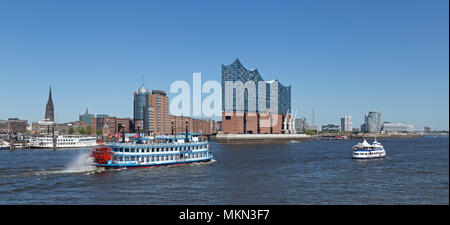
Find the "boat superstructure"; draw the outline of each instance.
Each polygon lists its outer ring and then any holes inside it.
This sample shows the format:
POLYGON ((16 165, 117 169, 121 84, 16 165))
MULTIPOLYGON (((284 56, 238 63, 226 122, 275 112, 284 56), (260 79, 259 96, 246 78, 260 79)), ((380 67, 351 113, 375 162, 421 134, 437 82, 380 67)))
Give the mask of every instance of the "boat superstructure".
POLYGON ((384 148, 381 144, 381 143, 377 142, 376 137, 374 141, 371 145, 365 140, 361 143, 359 143, 353 147, 353 154, 352 158, 355 159, 367 159, 382 158, 386 157, 386 152, 384 148))
POLYGON ((9 144, 2 140, 0 140, 0 150, 9 150, 10 148, 9 144))
MULTIPOLYGON (((89 147, 93 147, 98 146, 97 140, 97 136, 90 136, 70 135, 60 135, 62 136, 57 136, 56 141, 56 148, 74 148, 89 147)), ((54 148, 54 138, 50 135, 45 136, 31 137, 29 144, 30 148, 54 148)))
POLYGON ((199 139, 198 134, 190 134, 185 137, 168 136, 158 137, 152 140, 144 138, 140 138, 130 143, 119 142, 107 143, 93 150, 92 155, 94 159, 94 165, 98 167, 113 168, 129 168, 146 167, 166 165, 209 161, 213 159, 213 155, 209 150, 209 142, 205 139, 199 139))

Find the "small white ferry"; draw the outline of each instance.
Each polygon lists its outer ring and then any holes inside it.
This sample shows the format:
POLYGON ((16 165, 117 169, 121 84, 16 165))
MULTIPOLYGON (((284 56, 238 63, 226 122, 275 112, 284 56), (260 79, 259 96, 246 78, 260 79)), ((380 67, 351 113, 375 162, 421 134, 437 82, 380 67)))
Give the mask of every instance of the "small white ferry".
MULTIPOLYGON (((57 136, 56 143, 56 148, 72 148, 93 147, 98 146, 97 140, 97 136, 91 136, 69 135, 63 135, 61 136, 57 136)), ((30 148, 53 148, 54 146, 53 137, 50 135, 46 136, 42 136, 36 137, 31 138, 29 144, 30 148)))
POLYGON ((10 148, 9 144, 2 140, 0 140, 0 150, 9 150, 10 148))
POLYGON ((381 143, 377 142, 376 137, 374 141, 371 145, 365 140, 361 143, 359 143, 353 147, 353 154, 352 158, 355 159, 367 159, 382 158, 386 157, 386 153, 384 148, 381 144, 381 143))
POLYGON ((92 155, 94 159, 94 166, 106 168, 134 168, 158 166, 174 164, 180 164, 211 161, 213 159, 213 155, 209 150, 209 144, 207 140, 202 140, 197 137, 198 134, 190 134, 183 137, 170 136, 158 137, 152 140, 145 138, 138 138, 130 143, 120 142, 108 143, 93 150, 92 155))

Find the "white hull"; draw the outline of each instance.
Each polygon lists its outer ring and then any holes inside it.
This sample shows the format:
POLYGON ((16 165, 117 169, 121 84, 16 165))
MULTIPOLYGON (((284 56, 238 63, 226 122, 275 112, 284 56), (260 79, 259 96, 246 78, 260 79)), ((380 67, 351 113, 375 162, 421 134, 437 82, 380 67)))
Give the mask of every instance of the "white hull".
POLYGON ((382 158, 386 157, 386 153, 384 149, 383 150, 365 151, 354 151, 353 154, 352 158, 355 159, 369 159, 382 158))
POLYGON ((383 146, 378 142, 377 143, 376 138, 372 145, 368 144, 366 140, 365 139, 363 143, 358 143, 358 144, 354 146, 353 154, 352 158, 355 159, 371 159, 382 158, 386 157, 386 152, 383 146))
POLYGON ((122 143, 106 144, 105 146, 111 149, 114 153, 113 159, 104 164, 94 163, 95 166, 102 167, 116 168, 125 167, 129 168, 140 167, 145 167, 187 163, 202 162, 213 160, 213 156, 209 151, 209 146, 208 142, 201 142, 195 141, 188 143, 172 143, 138 144, 128 144, 122 143))
MULTIPOLYGON (((58 136, 57 139, 56 144, 56 148, 76 148, 93 147, 98 146, 96 137, 92 137, 70 136, 58 136)), ((31 140, 29 146, 30 144, 30 148, 54 148, 54 144, 53 139, 52 137, 36 137, 31 140)))

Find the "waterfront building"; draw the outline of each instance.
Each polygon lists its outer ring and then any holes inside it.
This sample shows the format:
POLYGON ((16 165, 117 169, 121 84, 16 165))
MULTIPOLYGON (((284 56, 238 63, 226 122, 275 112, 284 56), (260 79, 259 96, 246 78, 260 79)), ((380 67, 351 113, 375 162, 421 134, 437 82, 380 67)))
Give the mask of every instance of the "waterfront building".
POLYGON ((48 101, 46 105, 46 110, 44 119, 45 119, 51 122, 54 122, 54 107, 52 99, 52 96, 51 85, 49 91, 49 96, 48 101))
POLYGON ((103 128, 104 124, 104 118, 108 118, 110 116, 106 114, 99 114, 95 117, 91 118, 91 120, 90 124, 93 125, 95 131, 96 131, 103 128))
POLYGON ((8 118, 8 130, 14 133, 23 133, 27 131, 27 127, 28 125, 27 120, 22 120, 18 118, 8 118))
POLYGON ((86 108, 86 112, 83 114, 79 115, 79 121, 83 122, 87 125, 91 123, 91 118, 95 117, 95 115, 93 114, 89 114, 88 112, 88 108, 86 108))
POLYGON ((216 131, 217 127, 215 121, 211 119, 203 118, 205 119, 193 119, 193 133, 199 133, 203 135, 208 135, 215 134, 218 132, 216 131))
POLYGON ((54 124, 54 123, 48 120, 49 119, 45 119, 42 121, 33 122, 31 128, 33 134, 51 134, 52 132, 52 128, 54 124))
POLYGON ((341 130, 344 132, 352 132, 353 127, 352 122, 352 117, 350 116, 343 116, 345 117, 341 118, 341 130))
POLYGON ((129 118, 118 118, 114 117, 114 129, 110 131, 114 132, 112 133, 118 133, 122 131, 120 130, 119 129, 119 128, 124 129, 125 133, 127 133, 131 131, 131 121, 133 121, 129 118))
POLYGON ((169 115, 169 99, 165 91, 161 90, 152 90, 152 92, 149 96, 148 103, 152 108, 153 106, 153 125, 154 123, 153 129, 154 133, 158 135, 163 134, 170 134, 171 130, 171 121, 169 115))
POLYGON ((153 134, 154 132, 154 109, 151 105, 147 105, 144 109, 143 126, 143 132, 148 135, 153 134))
POLYGON ((188 132, 191 133, 198 133, 203 135, 207 135, 216 134, 217 132, 217 126, 214 120, 205 118, 199 119, 201 118, 194 118, 182 116, 179 116, 169 115, 171 122, 170 133, 168 134, 172 134, 172 129, 174 134, 186 133, 186 120, 188 123, 188 132))
POLYGON ((8 121, 6 120, 0 120, 0 133, 8 133, 8 121))
POLYGON ((431 127, 427 126, 424 127, 424 132, 427 133, 431 132, 431 127))
POLYGON ((102 132, 107 129, 107 133, 110 134, 120 133, 119 127, 125 128, 125 132, 131 132, 131 121, 133 121, 129 118, 122 118, 112 117, 108 115, 104 114, 100 114, 95 117, 91 118, 91 122, 90 123, 93 128, 94 131, 101 130, 102 132), (105 125, 107 125, 106 127, 105 129, 105 125))
POLYGON ((361 127, 360 131, 363 133, 366 132, 366 125, 364 122, 362 125, 361 123, 360 129, 361 127))
POLYGON ((328 125, 323 125, 322 128, 322 132, 340 132, 341 130, 341 126, 333 124, 326 124, 328 125))
POLYGON ((295 122, 295 127, 296 133, 303 133, 305 132, 307 127, 306 118, 302 117, 303 118, 296 118, 294 124, 295 122))
POLYGON ((364 130, 362 130, 363 132, 368 133, 377 133, 381 132, 382 124, 382 114, 383 113, 379 112, 370 111, 369 113, 365 114, 365 119, 364 130))
POLYGON ((317 133, 321 131, 320 129, 321 128, 316 125, 307 125, 307 130, 316 132, 317 133))
POLYGON ((186 122, 187 120, 188 132, 189 133, 196 133, 193 128, 193 118, 184 116, 179 116, 169 115, 170 123, 170 132, 167 134, 173 135, 177 135, 181 133, 185 133, 186 131, 186 122))
POLYGON ((134 118, 133 116, 135 127, 143 127, 144 112, 144 108, 149 104, 149 96, 150 94, 148 90, 142 85, 138 90, 137 92, 134 92, 134 99, 133 103, 134 107, 133 113, 134 111, 134 118))
POLYGON ((382 125, 382 131, 385 133, 410 133, 414 131, 414 126, 410 124, 395 122, 384 122, 382 125))
POLYGON ((290 115, 287 114, 291 111, 291 86, 284 86, 278 80, 264 81, 257 69, 249 70, 244 67, 237 58, 231 65, 222 65, 222 129, 223 133, 239 134, 254 133, 285 133, 289 125, 283 121, 290 121, 290 115), (265 84, 265 96, 259 96, 259 84, 265 84), (270 102, 277 100, 276 108, 272 110, 270 102), (229 81, 233 82, 232 87, 225 85, 229 81), (242 82, 243 86, 238 85, 238 81, 242 82), (229 93, 230 98, 226 98, 226 93, 229 93), (278 94, 278 98, 274 100, 275 94, 278 94), (260 111, 260 107, 267 110, 260 111), (273 90, 269 87, 278 87, 273 90), (259 106, 264 103, 265 107, 259 106), (268 121, 268 123, 261 122, 268 121))

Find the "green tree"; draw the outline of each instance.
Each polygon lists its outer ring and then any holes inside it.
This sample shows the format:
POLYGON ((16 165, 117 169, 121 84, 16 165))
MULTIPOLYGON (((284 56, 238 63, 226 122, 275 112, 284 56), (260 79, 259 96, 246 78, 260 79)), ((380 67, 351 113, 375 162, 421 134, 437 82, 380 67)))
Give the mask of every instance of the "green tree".
POLYGON ((68 132, 69 134, 73 134, 75 132, 73 127, 70 127, 68 132))
POLYGON ((91 125, 87 125, 86 128, 86 133, 88 134, 92 134, 93 132, 93 127, 91 125))

